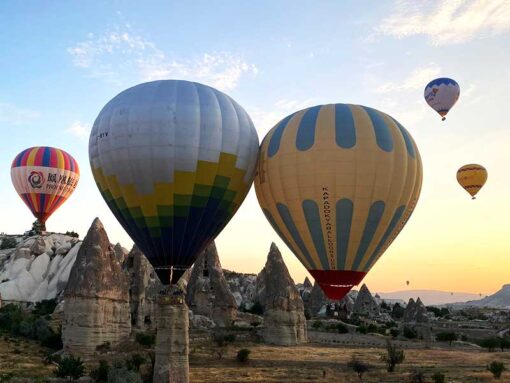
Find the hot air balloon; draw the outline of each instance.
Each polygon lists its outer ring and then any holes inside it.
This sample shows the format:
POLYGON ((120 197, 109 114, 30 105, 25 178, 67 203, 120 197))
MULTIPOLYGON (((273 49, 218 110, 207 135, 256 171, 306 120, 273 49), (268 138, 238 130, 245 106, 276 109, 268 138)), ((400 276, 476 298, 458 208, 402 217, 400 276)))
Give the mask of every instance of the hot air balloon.
POLYGON ((417 147, 407 130, 389 115, 368 107, 345 104, 334 104, 311 107, 287 116, 270 131, 262 142, 255 184, 257 198, 266 217, 272 226, 289 248, 309 271, 330 299, 340 299, 355 285, 359 283, 400 232, 413 211, 419 196, 422 182, 422 165, 417 147))
POLYGON ((123 91, 106 104, 95 121, 89 140, 89 154, 92 171, 98 187, 107 204, 123 227, 154 267, 162 283, 174 285, 204 249, 222 230, 242 203, 253 181, 258 153, 258 137, 251 119, 242 107, 224 93, 199 83, 175 80, 165 80, 141 84, 123 91))
POLYGON ((476 164, 468 164, 461 167, 457 172, 457 180, 462 187, 472 196, 472 199, 476 199, 475 195, 476 195, 486 182, 488 175, 487 170, 483 166, 476 164))
POLYGON ((406 285, 409 286, 410 282, 408 281, 406 281, 406 285))
POLYGON ((73 193, 77 186, 80 175, 78 164, 72 156, 63 150, 51 147, 42 146, 29 148, 16 155, 11 167, 11 179, 17 192, 39 222, 41 230, 46 230, 45 225, 47 220, 69 197, 73 193))
POLYGON ((460 93, 460 88, 458 84, 455 80, 448 78, 438 78, 428 83, 424 91, 424 96, 426 101, 432 109, 433 109, 441 116, 443 121, 446 119, 446 116, 449 111, 458 100, 460 93))

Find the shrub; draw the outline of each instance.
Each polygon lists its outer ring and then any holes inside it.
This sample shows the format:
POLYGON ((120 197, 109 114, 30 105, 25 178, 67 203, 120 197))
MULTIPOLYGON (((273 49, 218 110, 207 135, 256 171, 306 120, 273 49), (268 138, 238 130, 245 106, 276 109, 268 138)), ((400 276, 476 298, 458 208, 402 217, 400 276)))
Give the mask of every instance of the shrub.
POLYGON ((510 348, 510 339, 506 338, 501 338, 499 344, 500 342, 499 347, 500 347, 502 352, 503 352, 505 348, 510 348))
POLYGON ((241 363, 247 363, 249 359, 249 356, 251 352, 249 349, 243 348, 244 349, 240 349, 237 353, 236 360, 241 363))
POLYGON ((417 332, 413 329, 409 327, 405 326, 403 330, 403 336, 409 339, 414 339, 418 337, 418 336, 417 332))
POLYGON ((235 334, 226 334, 222 331, 221 330, 219 331, 214 333, 212 338, 213 342, 216 346, 214 349, 214 354, 215 352, 218 357, 218 359, 222 359, 222 358, 224 354, 227 350, 229 343, 231 343, 235 341, 235 334))
POLYGON ((75 238, 79 238, 79 234, 73 231, 66 231, 65 235, 68 236, 75 238))
POLYGON ((304 310, 304 315, 306 320, 310 320, 311 318, 311 314, 309 310, 307 309, 304 310))
POLYGON ((391 328, 390 331, 390 335, 391 333, 392 338, 396 338, 400 333, 400 331, 399 330, 395 328, 391 328))
POLYGON ((135 338, 137 343, 138 343, 143 346, 150 347, 152 347, 155 343, 155 336, 154 334, 142 333, 137 333, 135 338))
POLYGON ((83 362, 80 358, 76 358, 72 356, 64 357, 57 363, 57 367, 54 371, 54 373, 57 377, 70 379, 74 379, 76 380, 83 376, 85 370, 83 362))
POLYGON ((367 328, 367 332, 370 333, 375 333, 379 332, 379 328, 375 325, 373 324, 369 324, 367 328))
POLYGON ((128 369, 128 370, 132 370, 138 372, 140 371, 140 368, 143 363, 145 363, 146 359, 141 355, 137 353, 131 356, 131 358, 126 361, 126 365, 128 369))
POLYGON ((362 334, 366 334, 368 331, 366 326, 362 324, 357 327, 356 331, 362 334))
POLYGON ((44 316, 53 314, 54 311, 57 305, 57 301, 56 298, 54 299, 48 300, 44 300, 36 303, 36 304, 32 312, 35 316, 43 317, 44 316))
POLYGON ((117 363, 109 369, 107 383, 143 383, 141 376, 138 372, 130 370, 122 363, 117 363))
POLYGON ((347 367, 351 369, 357 374, 360 381, 362 381, 362 377, 364 373, 368 371, 371 367, 366 363, 357 359, 353 356, 350 362, 348 362, 347 367))
POLYGON ((411 372, 408 378, 408 382, 411 383, 425 383, 425 378, 423 372, 416 370, 411 372))
POLYGON ((392 309, 391 316, 395 319, 400 319, 403 317, 405 309, 398 303, 395 303, 392 309))
POLYGON ((256 301, 252 306, 250 309, 246 309, 246 312, 251 313, 257 315, 263 315, 264 313, 264 308, 260 302, 256 301))
POLYGON ((90 372, 90 377, 97 383, 107 383, 108 379, 108 375, 110 368, 110 366, 108 362, 104 360, 100 360, 99 363, 98 367, 90 372))
POLYGON ((434 383, 444 383, 446 382, 446 378, 445 375, 440 372, 436 372, 432 375, 432 379, 434 383))
POLYGON ((42 346, 53 349, 54 350, 60 350, 63 348, 62 337, 60 332, 56 333, 52 331, 49 335, 42 339, 40 339, 41 343, 42 346))
POLYGON ((394 372, 396 365, 401 364, 405 359, 405 354, 403 350, 398 348, 393 342, 387 341, 387 354, 381 356, 381 360, 386 363, 388 373, 389 372, 394 372))
POLYGON ((347 327, 342 323, 338 323, 337 325, 336 323, 335 329, 336 329, 338 333, 343 334, 348 333, 349 331, 347 327))
POLYGON ((111 348, 111 343, 108 341, 106 341, 101 344, 96 346, 96 351, 103 353, 109 351, 111 348))
POLYGON ((4 237, 1 242, 0 246, 0 250, 2 250, 14 248, 17 246, 17 242, 16 242, 15 238, 9 237, 4 237))
POLYGON ((457 340, 458 338, 457 334, 456 334, 453 332, 443 332, 436 334, 436 340, 439 341, 445 341, 449 342, 450 347, 452 343, 452 342, 457 340))
POLYGON ((481 347, 487 348, 489 352, 493 352, 497 346, 498 348, 500 344, 499 338, 491 337, 490 338, 486 338, 480 341, 479 343, 481 347))
POLYGON ((317 320, 312 323, 312 328, 316 330, 318 330, 324 327, 324 325, 322 321, 318 320, 317 320))
POLYGON ((487 370, 489 370, 493 375, 495 379, 500 379, 500 378, 502 374, 505 369, 504 365, 502 362, 494 361, 487 366, 487 370))

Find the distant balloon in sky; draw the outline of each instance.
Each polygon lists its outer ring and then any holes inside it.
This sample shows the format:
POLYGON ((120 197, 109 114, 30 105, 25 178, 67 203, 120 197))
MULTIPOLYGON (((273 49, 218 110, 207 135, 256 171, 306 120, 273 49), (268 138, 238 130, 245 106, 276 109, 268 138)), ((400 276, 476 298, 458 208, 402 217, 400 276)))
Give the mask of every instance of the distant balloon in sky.
POLYGON ((222 92, 198 83, 175 80, 165 80, 141 84, 123 91, 106 104, 95 121, 89 140, 89 154, 92 171, 99 190, 113 213, 130 236, 154 267, 162 283, 174 285, 210 242, 220 233, 242 203, 253 181, 258 153, 259 140, 254 125, 245 110, 231 98, 222 92))
POLYGON ((414 209, 420 193, 422 181, 422 166, 418 149, 411 136, 404 127, 389 115, 368 107, 346 104, 332 104, 311 107, 287 116, 270 131, 262 142, 255 184, 256 193, 263 212, 274 229, 315 279, 330 299, 341 299, 354 286, 360 282, 401 231, 414 209))
POLYGON ((41 225, 44 231, 46 221, 69 197, 73 193, 77 186, 80 175, 79 167, 75 159, 68 153, 60 149, 42 146, 29 148, 16 155, 11 167, 11 178, 15 189, 41 225))
POLYGON ((449 111, 458 100, 460 93, 460 88, 458 84, 455 80, 448 78, 437 78, 426 85, 424 92, 424 96, 426 101, 432 109, 433 109, 441 116, 443 121, 446 119, 446 116, 449 111))
POLYGON ((410 282, 408 281, 406 281, 406 285, 409 286, 410 282))
POLYGON ((476 199, 475 195, 476 195, 486 182, 488 175, 487 170, 483 166, 476 164, 468 164, 461 167, 457 172, 457 180, 462 187, 472 196, 472 199, 476 199))

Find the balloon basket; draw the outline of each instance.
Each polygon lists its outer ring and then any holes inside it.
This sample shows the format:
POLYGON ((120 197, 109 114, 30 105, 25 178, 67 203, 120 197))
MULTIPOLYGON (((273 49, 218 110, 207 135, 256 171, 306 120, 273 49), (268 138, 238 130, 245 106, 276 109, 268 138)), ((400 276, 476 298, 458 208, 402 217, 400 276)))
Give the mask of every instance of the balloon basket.
POLYGON ((446 119, 446 117, 442 117, 442 121, 445 121, 446 119))

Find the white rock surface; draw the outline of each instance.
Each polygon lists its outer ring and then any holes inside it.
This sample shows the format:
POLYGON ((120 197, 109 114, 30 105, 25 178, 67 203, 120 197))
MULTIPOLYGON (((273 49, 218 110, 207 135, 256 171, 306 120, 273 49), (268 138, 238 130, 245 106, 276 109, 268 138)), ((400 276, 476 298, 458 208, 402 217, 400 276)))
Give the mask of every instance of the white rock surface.
POLYGON ((4 301, 36 302, 47 299, 52 299, 60 295, 67 284, 70 271, 75 261, 81 242, 75 238, 60 234, 52 234, 43 236, 35 236, 24 240, 20 240, 16 248, 0 251, 0 294, 4 301))

